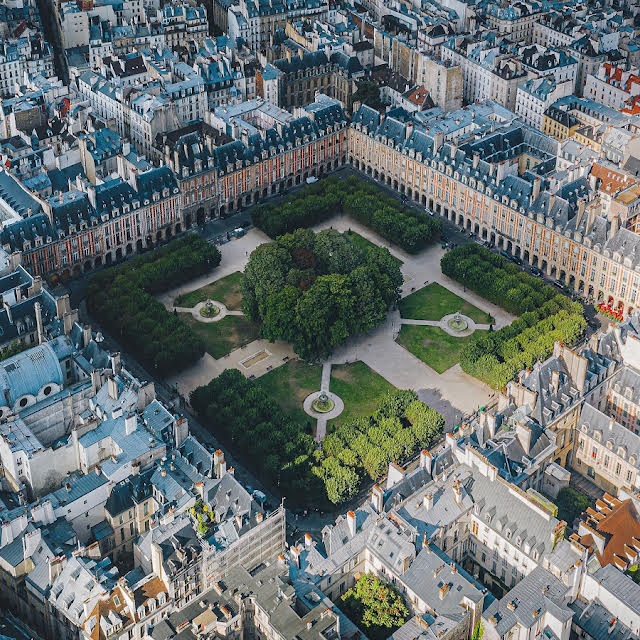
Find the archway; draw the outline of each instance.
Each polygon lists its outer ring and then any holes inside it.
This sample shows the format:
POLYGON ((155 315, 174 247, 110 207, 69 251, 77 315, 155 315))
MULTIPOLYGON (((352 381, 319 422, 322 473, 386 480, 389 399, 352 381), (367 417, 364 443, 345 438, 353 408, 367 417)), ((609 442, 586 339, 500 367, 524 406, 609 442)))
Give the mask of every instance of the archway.
POLYGON ((196 217, 197 225, 200 226, 204 225, 205 221, 205 212, 204 208, 200 207, 197 211, 196 213, 196 217))
POLYGON ((396 191, 398 188, 398 181, 394 179, 393 182, 393 187, 396 191))
POLYGON ((541 268, 544 273, 546 273, 548 265, 547 260, 543 260, 541 264, 541 268))
POLYGON ((142 239, 138 239, 136 243, 136 247, 138 252, 141 252, 143 248, 143 243, 142 239))
POLYGON ((506 250, 508 253, 512 253, 513 249, 513 245, 511 241, 509 239, 506 244, 506 250))
POLYGON ((89 260, 84 263, 84 271, 85 273, 91 270, 92 268, 92 264, 90 260, 89 260))
POLYGON ((168 227, 166 230, 166 234, 165 234, 168 241, 172 236, 173 234, 171 227, 168 227))
POLYGON ((176 228, 175 230, 176 234, 177 234, 181 233, 182 229, 181 224, 179 223, 176 224, 176 228))
POLYGON ((105 257, 105 263, 108 265, 112 264, 113 258, 111 252, 108 252, 105 257))
POLYGON ((81 266, 78 264, 73 267, 73 269, 72 273, 74 277, 77 276, 81 275, 81 266))
POLYGON ((296 175, 295 178, 295 184, 298 185, 300 184, 300 175, 296 175))
POLYGON ((156 234, 156 241, 159 242, 162 240, 163 236, 162 231, 160 230, 158 230, 156 234))
POLYGON ((101 266, 102 264, 102 258, 103 257, 99 256, 95 259, 95 267, 101 266))
POLYGON ((478 235, 480 230, 479 225, 478 223, 475 223, 473 229, 475 234, 478 235))
POLYGON ((530 255, 528 250, 525 250, 523 253, 523 260, 528 263, 530 262, 530 255))
POLYGON ((187 214, 185 217, 185 228, 190 228, 192 225, 192 221, 191 214, 187 214))
POLYGON ((427 196, 423 195, 421 197, 421 203, 426 209, 426 197, 427 196))
POLYGON ((126 251, 127 255, 132 253, 133 252, 133 248, 131 243, 128 243, 126 247, 126 251))
POLYGON ((123 255, 122 248, 120 247, 119 246, 116 250, 116 261, 117 261, 121 260, 123 255))

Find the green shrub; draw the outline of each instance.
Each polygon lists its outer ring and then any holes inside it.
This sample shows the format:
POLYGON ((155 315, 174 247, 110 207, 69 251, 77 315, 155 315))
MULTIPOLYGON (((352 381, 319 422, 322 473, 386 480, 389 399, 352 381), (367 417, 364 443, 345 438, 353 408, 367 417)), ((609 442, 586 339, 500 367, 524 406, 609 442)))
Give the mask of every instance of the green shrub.
POLYGON ((303 228, 310 227, 338 213, 346 213, 396 245, 411 253, 417 253, 440 235, 441 222, 437 219, 400 204, 396 199, 386 194, 378 187, 352 176, 344 180, 330 177, 301 189, 278 204, 266 203, 252 208, 252 219, 254 224, 272 238, 303 228))
POLYGON ((182 370, 197 361, 204 353, 203 343, 187 325, 183 323, 154 298, 153 294, 170 289, 207 272, 220 263, 220 251, 195 234, 190 234, 153 252, 136 258, 121 265, 108 268, 92 276, 87 289, 87 302, 90 312, 132 353, 158 374, 162 376, 182 370))

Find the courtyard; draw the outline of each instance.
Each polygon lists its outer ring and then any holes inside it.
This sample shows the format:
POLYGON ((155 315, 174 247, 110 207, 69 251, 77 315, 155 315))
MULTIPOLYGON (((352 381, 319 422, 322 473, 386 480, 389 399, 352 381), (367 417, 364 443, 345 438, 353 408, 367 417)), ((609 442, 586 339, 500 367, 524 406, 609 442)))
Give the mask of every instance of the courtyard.
POLYGON ((366 334, 354 336, 338 347, 324 363, 322 376, 320 365, 310 365, 299 361, 288 343, 272 343, 259 338, 259 329, 241 316, 241 274, 253 249, 270 239, 258 229, 252 229, 244 236, 221 246, 222 264, 209 275, 192 281, 176 290, 165 293, 158 298, 170 309, 179 304, 181 317, 192 325, 205 340, 207 353, 192 367, 170 380, 185 397, 194 389, 208 382, 227 368, 238 368, 245 376, 261 380, 279 404, 298 420, 313 421, 316 417, 305 413, 302 402, 312 391, 333 393, 344 402, 344 409, 334 418, 317 418, 316 439, 320 439, 338 424, 369 413, 377 398, 389 388, 413 389, 435 409, 443 414, 449 427, 490 401, 493 392, 488 386, 463 372, 458 364, 459 352, 470 337, 453 337, 436 327, 418 324, 411 326, 408 322, 437 324, 443 316, 459 312, 470 319, 475 331, 487 330, 490 321, 496 330, 510 323, 516 318, 443 275, 440 269, 440 260, 444 251, 437 243, 414 255, 404 252, 348 217, 341 216, 326 221, 314 227, 314 231, 331 228, 346 234, 355 244, 363 249, 372 244, 389 248, 390 253, 400 261, 403 278, 399 311, 390 311, 386 321, 366 334), (188 312, 208 299, 225 304, 229 314, 217 322, 201 322, 188 312), (260 358, 248 368, 245 363, 256 353, 260 358))

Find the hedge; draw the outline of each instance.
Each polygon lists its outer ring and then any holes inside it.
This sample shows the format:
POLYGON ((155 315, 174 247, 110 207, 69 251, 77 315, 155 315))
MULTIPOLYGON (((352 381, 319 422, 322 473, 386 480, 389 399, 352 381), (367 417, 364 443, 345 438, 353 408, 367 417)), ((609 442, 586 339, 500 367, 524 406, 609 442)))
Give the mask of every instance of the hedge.
POLYGON ((503 257, 475 244, 471 244, 455 249, 444 255, 441 261, 441 267, 444 274, 460 282, 486 299, 515 314, 521 314, 519 318, 510 325, 495 332, 490 332, 467 344, 462 351, 460 365, 465 372, 482 380, 494 388, 501 389, 522 369, 531 367, 538 361, 544 361, 552 352, 555 341, 574 343, 582 334, 586 326, 582 306, 568 298, 544 282, 522 271, 515 265, 503 257))
POLYGON ((220 261, 220 251, 195 234, 189 234, 184 237, 173 241, 165 247, 136 258, 121 265, 108 268, 93 275, 87 288, 87 302, 90 312, 136 357, 158 374, 162 376, 182 370, 197 361, 204 354, 204 346, 201 339, 174 314, 170 313, 153 295, 177 286, 214 268, 220 261))
POLYGON ((385 472, 390 462, 401 462, 423 447, 428 446, 441 435, 445 422, 441 415, 418 400, 416 394, 410 391, 397 391, 386 394, 380 401, 375 414, 342 425, 323 439, 322 446, 319 450, 311 434, 311 422, 304 426, 291 419, 258 383, 247 379, 238 370, 227 370, 208 384, 193 391, 190 398, 191 404, 207 427, 236 450, 242 451, 252 464, 273 483, 278 485, 295 504, 307 505, 319 500, 339 504, 353 497, 365 475, 374 480, 385 472))
POLYGON ((440 235, 441 227, 440 220, 403 205, 376 186, 352 176, 343 180, 333 176, 306 186, 279 203, 265 203, 254 207, 251 214, 254 225, 273 238, 300 228, 310 227, 337 214, 346 213, 383 237, 410 253, 417 253, 440 235))

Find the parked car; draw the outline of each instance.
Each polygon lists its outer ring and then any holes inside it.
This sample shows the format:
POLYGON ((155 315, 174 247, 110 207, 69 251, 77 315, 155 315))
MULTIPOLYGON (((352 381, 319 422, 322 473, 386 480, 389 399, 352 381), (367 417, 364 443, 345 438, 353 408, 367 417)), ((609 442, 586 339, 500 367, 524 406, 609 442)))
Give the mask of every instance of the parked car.
POLYGON ((531 274, 537 277, 543 277, 543 275, 544 275, 542 271, 535 267, 532 267, 530 271, 531 271, 531 274))
POLYGON ((318 178, 314 176, 311 176, 306 179, 306 183, 308 184, 312 184, 317 182, 318 180, 318 178))

